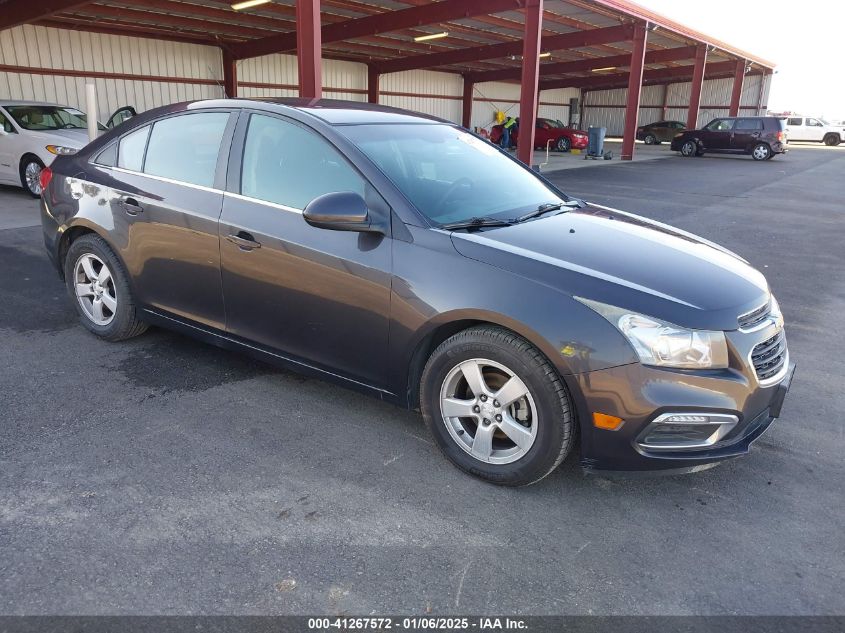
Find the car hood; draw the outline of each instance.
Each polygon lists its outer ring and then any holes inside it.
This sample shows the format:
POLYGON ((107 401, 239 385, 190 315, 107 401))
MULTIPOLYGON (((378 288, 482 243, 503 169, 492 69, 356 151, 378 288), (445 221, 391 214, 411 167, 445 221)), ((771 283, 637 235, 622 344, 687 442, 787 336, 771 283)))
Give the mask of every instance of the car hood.
POLYGON ((452 240, 457 251, 463 255, 549 285, 569 295, 596 300, 658 318, 681 326, 698 329, 733 330, 737 328, 737 316, 762 305, 770 295, 765 277, 736 254, 703 239, 675 228, 637 216, 597 205, 588 205, 583 208, 510 226, 474 232, 452 232, 452 240))
POLYGON ((42 140, 46 144, 51 144, 62 145, 76 149, 80 149, 89 143, 87 130, 75 129, 65 129, 63 130, 35 131, 31 130, 27 131, 27 135, 31 138, 42 140))

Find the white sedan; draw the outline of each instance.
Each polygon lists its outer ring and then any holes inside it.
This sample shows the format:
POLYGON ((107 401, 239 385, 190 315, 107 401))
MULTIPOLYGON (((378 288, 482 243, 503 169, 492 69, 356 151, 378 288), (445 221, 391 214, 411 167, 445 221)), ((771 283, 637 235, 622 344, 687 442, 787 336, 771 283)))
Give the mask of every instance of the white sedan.
MULTIPOLYGON (((88 143, 87 121, 84 113, 72 107, 45 103, 18 101, 0 101, 0 183, 19 185, 36 198, 41 194, 40 174, 42 169, 51 163, 55 156, 75 153, 88 143)), ((135 115, 135 110, 130 107, 122 107, 111 116, 106 126, 97 123, 101 132, 135 115)))

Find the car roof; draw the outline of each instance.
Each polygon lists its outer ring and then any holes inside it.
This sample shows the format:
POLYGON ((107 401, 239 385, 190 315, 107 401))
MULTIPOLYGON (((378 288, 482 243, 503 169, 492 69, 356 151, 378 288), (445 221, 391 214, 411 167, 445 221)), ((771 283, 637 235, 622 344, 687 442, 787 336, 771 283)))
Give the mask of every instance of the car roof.
POLYGON ((71 108, 71 106, 63 105, 55 103, 47 102, 32 101, 22 100, 0 100, 0 106, 4 107, 9 106, 41 106, 60 107, 64 107, 71 108))
POLYGON ((387 106, 363 102, 327 99, 283 98, 232 99, 192 102, 190 108, 218 106, 219 107, 230 107, 234 105, 247 108, 251 107, 283 113, 292 109, 304 113, 331 125, 410 123, 423 124, 442 123, 454 125, 452 122, 436 117, 387 106))

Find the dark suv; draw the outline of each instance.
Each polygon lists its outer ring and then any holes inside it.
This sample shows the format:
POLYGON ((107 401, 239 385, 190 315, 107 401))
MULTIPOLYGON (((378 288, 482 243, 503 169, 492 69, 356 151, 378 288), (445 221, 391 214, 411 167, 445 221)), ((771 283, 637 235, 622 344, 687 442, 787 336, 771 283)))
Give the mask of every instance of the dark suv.
POLYGON ((749 154, 757 161, 767 160, 780 153, 784 154, 788 151, 786 134, 783 120, 773 117, 721 117, 713 120, 702 129, 685 131, 676 135, 672 141, 671 149, 686 157, 701 156, 706 152, 749 154))
MULTIPOLYGON (((353 388, 405 407, 420 408, 438 446, 460 468, 494 482, 513 485, 532 483, 550 473, 580 440, 582 465, 593 470, 697 469, 744 453, 778 415, 792 374, 781 312, 764 276, 737 255, 683 231, 630 214, 574 199, 502 150, 446 121, 371 104, 305 100, 265 101, 217 100, 168 106, 139 115, 70 156, 60 156, 42 173, 44 242, 84 326, 107 341, 141 335, 148 323, 164 326, 353 388)), ((305 425, 320 426, 317 416, 277 430, 296 442, 305 425)))

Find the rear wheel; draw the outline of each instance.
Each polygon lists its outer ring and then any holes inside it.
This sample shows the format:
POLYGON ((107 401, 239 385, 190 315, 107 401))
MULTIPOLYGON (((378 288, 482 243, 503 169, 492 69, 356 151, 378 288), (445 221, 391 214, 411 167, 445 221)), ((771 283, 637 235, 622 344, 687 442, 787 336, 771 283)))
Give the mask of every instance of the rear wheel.
POLYGON ((36 156, 30 154, 25 156, 22 160, 20 166, 20 175, 22 187, 31 195, 36 198, 40 197, 42 190, 40 182, 40 176, 44 166, 43 162, 36 156))
POLYGON ((651 134, 647 134, 644 138, 644 143, 648 145, 658 144, 659 142, 655 135, 651 134))
POLYGON ((772 150, 767 144, 763 143, 757 143, 752 150, 751 154, 754 160, 761 161, 770 159, 772 155, 772 150))
POLYGON ((494 483, 515 486, 531 484, 550 474, 563 460, 571 448, 575 426, 570 399, 563 383, 552 365, 536 348, 513 332, 493 326, 479 326, 461 332, 448 339, 433 352, 424 370, 421 382, 421 407, 425 421, 442 452, 460 469, 494 483))
POLYGON ((699 150, 699 146, 695 141, 691 140, 686 140, 682 145, 680 150, 681 155, 685 157, 692 157, 698 155, 699 150))
POLYGON ((64 264, 65 279, 68 291, 84 326, 98 336, 110 341, 119 341, 139 335, 147 329, 147 325, 140 320, 123 265, 105 241, 97 235, 86 234, 74 241, 69 248, 64 264))
POLYGON ((565 137, 560 137, 556 144, 556 149, 561 152, 569 152, 571 148, 571 143, 569 139, 565 137))

